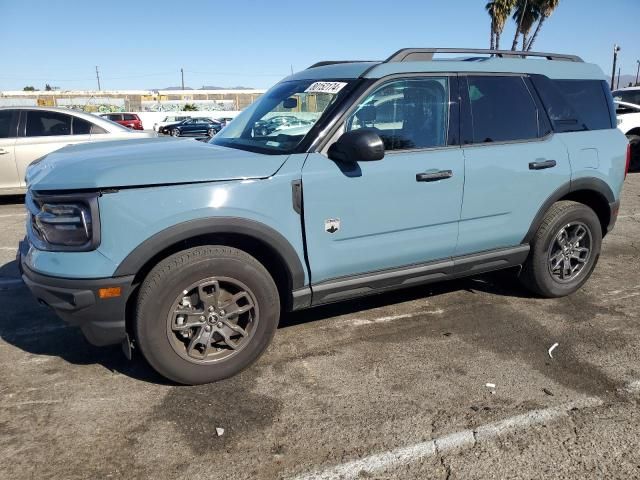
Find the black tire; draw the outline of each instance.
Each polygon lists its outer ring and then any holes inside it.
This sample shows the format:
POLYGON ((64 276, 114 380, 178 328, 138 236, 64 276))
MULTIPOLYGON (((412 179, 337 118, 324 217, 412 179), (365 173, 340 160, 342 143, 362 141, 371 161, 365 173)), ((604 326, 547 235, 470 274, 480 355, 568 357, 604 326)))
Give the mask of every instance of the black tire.
POLYGON ((268 346, 277 328, 280 314, 279 294, 274 281, 262 264, 245 252, 232 247, 220 246, 200 246, 179 252, 163 260, 151 270, 140 287, 134 327, 136 342, 143 356, 156 371, 167 378, 179 383, 192 385, 214 382, 235 375, 256 361, 268 346), (187 286, 214 276, 230 278, 247 286, 252 295, 259 310, 258 319, 253 332, 241 349, 234 351, 232 356, 210 363, 197 363, 178 354, 168 325, 174 301, 187 286))
POLYGON ((596 265, 600 254, 602 241, 602 226, 595 212, 586 205, 571 201, 561 201, 554 204, 546 214, 531 243, 531 250, 528 258, 520 274, 520 280, 527 289, 543 297, 554 298, 569 295, 575 292, 588 280, 596 265), (550 263, 550 249, 558 236, 565 226, 579 224, 589 229, 590 253, 588 259, 576 274, 575 279, 570 277, 566 280, 561 280, 551 272, 550 263))
POLYGON ((630 171, 640 171, 640 135, 627 135, 627 137, 631 146, 631 152, 630 171))
POLYGON ((180 130, 178 129, 174 129, 171 131, 171 135, 175 137, 179 137, 181 134, 180 130))

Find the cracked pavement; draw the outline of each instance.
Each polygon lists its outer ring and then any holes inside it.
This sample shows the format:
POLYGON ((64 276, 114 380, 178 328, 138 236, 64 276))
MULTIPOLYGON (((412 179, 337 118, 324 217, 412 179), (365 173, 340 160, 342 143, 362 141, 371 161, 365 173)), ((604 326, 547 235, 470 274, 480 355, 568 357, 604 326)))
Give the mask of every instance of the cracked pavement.
MULTIPOLYGON (((330 478, 336 467, 354 465, 355 477, 385 479, 562 478, 640 478, 639 402, 640 396, 640 250, 640 173, 631 173, 626 181, 618 225, 604 241, 602 256, 594 274, 582 290, 569 297, 551 300, 534 298, 518 286, 511 271, 426 286, 286 315, 270 349, 255 365, 238 376, 213 385, 182 387, 164 382, 139 357, 128 363, 118 347, 98 348, 86 344, 79 331, 65 326, 50 310, 37 304, 23 285, 0 281, 0 428, 0 478, 22 479, 39 478, 271 479, 278 478, 330 478), (552 360, 546 353, 557 341, 552 360), (226 429, 220 437, 215 428, 226 429)), ((23 235, 24 211, 19 198, 0 200, 0 280, 9 280, 17 274, 13 259, 17 242, 23 235)))

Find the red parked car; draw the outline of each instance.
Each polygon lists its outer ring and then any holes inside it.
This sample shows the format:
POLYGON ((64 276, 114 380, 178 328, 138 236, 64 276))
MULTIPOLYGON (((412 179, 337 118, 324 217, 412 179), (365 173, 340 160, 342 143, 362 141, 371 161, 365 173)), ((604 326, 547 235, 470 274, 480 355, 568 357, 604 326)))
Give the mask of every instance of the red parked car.
POLYGON ((129 128, 136 130, 143 130, 142 123, 138 115, 133 113, 106 113, 99 116, 115 122, 129 128))

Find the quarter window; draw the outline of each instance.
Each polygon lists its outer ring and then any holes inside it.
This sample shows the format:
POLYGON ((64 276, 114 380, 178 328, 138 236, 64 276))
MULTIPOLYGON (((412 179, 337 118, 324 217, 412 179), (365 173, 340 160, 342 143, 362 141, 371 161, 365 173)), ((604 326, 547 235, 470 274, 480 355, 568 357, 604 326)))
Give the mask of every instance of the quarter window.
POLYGON ((56 112, 44 111, 27 111, 26 134, 27 137, 46 136, 50 136, 71 135, 71 116, 66 114, 56 112))
POLYGON ((564 96, 569 105, 577 112, 580 120, 588 130, 594 130, 614 128, 615 122, 612 126, 612 116, 613 106, 609 107, 609 99, 605 94, 602 81, 596 80, 556 80, 555 83, 564 96))
POLYGON ((381 137, 387 150, 402 150, 428 148, 446 146, 449 118, 449 83, 447 77, 431 77, 418 79, 408 79, 390 82, 381 86, 359 103, 355 111, 346 121, 346 131, 364 128, 374 129, 381 137))
POLYGON ((77 117, 73 117, 72 125, 73 129, 73 134, 75 135, 90 134, 91 132, 92 124, 85 120, 77 117))
POLYGON ((525 140, 538 138, 538 122, 536 106, 522 78, 517 76, 485 76, 468 76, 468 91, 471 108, 473 131, 473 143, 482 143, 525 140))

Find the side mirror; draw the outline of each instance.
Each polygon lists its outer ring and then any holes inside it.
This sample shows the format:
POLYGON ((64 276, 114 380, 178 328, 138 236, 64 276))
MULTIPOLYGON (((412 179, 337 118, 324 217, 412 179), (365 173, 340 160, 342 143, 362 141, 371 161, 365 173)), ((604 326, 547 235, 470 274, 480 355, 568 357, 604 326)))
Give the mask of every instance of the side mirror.
POLYGON ((350 163, 362 161, 374 161, 384 159, 384 144, 382 140, 375 130, 365 128, 351 131, 344 133, 335 143, 331 145, 328 151, 328 157, 332 160, 339 162, 346 162, 350 163))

